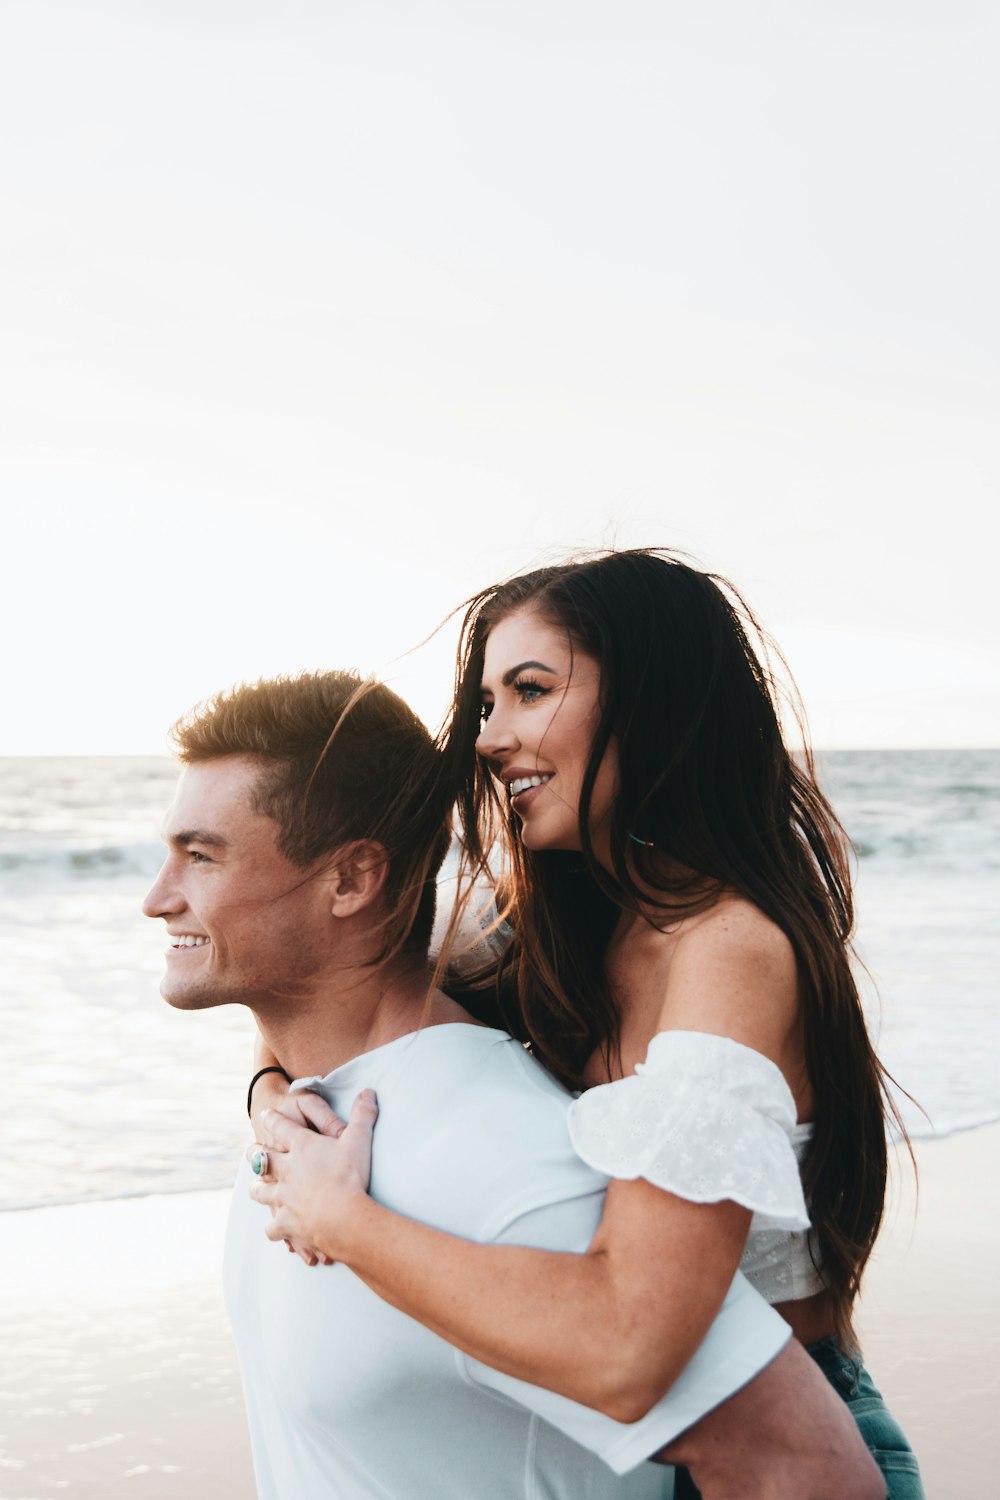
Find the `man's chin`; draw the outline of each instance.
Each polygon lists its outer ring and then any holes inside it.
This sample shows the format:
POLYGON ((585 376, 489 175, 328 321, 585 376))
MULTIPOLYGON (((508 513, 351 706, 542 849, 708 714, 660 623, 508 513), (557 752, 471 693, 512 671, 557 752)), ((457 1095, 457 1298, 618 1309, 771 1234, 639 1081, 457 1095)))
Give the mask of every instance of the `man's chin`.
POLYGON ((171 1008, 186 1011, 198 1011, 202 1009, 212 1008, 231 1002, 233 997, 199 987, 174 985, 167 976, 160 984, 160 995, 171 1008))

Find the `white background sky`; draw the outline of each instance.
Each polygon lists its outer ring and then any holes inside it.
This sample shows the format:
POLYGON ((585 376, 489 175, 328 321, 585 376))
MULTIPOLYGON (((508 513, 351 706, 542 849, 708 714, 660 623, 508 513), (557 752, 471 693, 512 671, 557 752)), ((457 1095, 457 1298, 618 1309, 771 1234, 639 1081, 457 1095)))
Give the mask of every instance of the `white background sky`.
POLYGON ((1 0, 0 18, 0 488, 4 505, 2 753, 160 752, 170 719, 221 684, 276 671, 331 665, 385 671, 431 721, 445 708, 452 634, 408 663, 389 666, 468 593, 505 574, 585 545, 678 545, 735 580, 787 651, 821 746, 1000 745, 1000 653, 995 622, 1000 470, 1000 211, 1000 22, 993 0, 759 0, 603 0, 405 0, 1 0))

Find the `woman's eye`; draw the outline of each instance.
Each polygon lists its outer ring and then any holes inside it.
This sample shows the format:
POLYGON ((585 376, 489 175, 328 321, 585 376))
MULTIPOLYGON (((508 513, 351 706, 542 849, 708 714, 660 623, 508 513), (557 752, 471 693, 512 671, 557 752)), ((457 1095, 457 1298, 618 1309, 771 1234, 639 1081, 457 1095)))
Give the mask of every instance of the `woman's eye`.
POLYGON ((515 682, 514 686, 515 690, 522 702, 530 703, 536 701, 547 694, 550 690, 536 681, 529 679, 522 679, 515 682))
POLYGON ((494 705, 492 701, 482 703, 480 709, 480 719, 481 723, 485 723, 489 718, 492 712, 494 705))

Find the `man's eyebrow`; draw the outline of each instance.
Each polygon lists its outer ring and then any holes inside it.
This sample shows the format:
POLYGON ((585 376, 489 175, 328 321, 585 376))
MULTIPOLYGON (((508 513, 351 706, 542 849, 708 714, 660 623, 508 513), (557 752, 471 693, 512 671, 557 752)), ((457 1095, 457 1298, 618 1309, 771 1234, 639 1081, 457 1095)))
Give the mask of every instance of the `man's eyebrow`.
POLYGON ((192 844, 199 844, 212 848, 223 848, 228 847, 228 841, 220 835, 196 829, 191 829, 170 834, 167 839, 168 843, 178 848, 186 847, 192 844))
POLYGON ((524 670, 533 668, 542 670, 553 675, 557 675, 556 669, 535 660, 527 660, 511 668, 503 674, 501 682, 504 687, 509 687, 524 670))

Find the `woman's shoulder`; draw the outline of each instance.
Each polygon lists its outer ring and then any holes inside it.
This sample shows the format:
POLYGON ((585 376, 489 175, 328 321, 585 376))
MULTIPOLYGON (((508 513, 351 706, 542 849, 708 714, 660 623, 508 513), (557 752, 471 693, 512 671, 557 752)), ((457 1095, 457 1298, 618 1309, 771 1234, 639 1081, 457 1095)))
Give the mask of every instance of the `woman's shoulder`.
POLYGON ((784 930, 751 901, 737 894, 722 893, 710 908, 683 923, 678 933, 675 952, 677 956, 683 955, 686 963, 721 962, 737 967, 764 966, 778 979, 796 976, 797 966, 793 945, 784 930))
POLYGON ((739 896, 721 896, 712 908, 686 923, 678 935, 667 977, 659 1029, 687 1027, 729 1036, 778 1060, 799 1017, 798 965, 793 945, 783 930, 754 904, 739 896))

